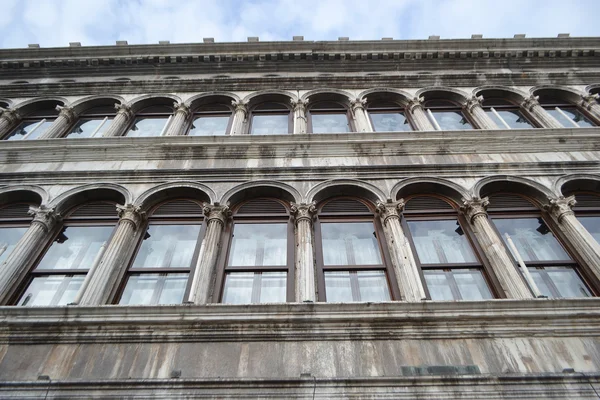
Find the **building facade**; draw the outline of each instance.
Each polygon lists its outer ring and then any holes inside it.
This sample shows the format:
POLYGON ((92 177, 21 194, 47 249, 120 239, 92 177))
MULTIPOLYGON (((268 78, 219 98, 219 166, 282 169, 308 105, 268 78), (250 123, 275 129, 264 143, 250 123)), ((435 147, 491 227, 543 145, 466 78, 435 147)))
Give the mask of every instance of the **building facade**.
POLYGON ((116 46, 7 49, 0 52, 0 386, 2 398, 164 398, 209 397, 319 398, 536 398, 593 399, 600 388, 600 121, 600 38, 527 39, 484 39, 476 35, 470 40, 352 41, 311 42, 298 37, 289 42, 222 43, 138 45, 117 42, 116 46))

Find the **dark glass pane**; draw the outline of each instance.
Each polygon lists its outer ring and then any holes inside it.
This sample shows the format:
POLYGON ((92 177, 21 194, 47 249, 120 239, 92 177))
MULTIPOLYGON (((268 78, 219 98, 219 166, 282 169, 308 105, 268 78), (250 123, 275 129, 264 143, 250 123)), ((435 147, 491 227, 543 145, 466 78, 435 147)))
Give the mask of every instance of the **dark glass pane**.
POLYGON ((128 137, 149 137, 160 136, 164 129, 168 119, 167 117, 161 118, 140 117, 135 120, 134 124, 127 134, 128 137))
POLYGON ((563 298, 586 297, 590 297, 591 293, 578 275, 575 270, 569 267, 548 267, 540 268, 530 267, 529 270, 538 288, 542 294, 550 298, 563 298))
POLYGON ((2 227, 0 230, 0 265, 5 261, 12 251, 19 240, 28 229, 25 227, 2 227))
POLYGON ((343 112, 338 114, 337 113, 315 114, 311 114, 312 125, 312 129, 313 133, 341 133, 350 131, 348 123, 347 113, 343 112))
POLYGON ((264 272, 260 273, 248 272, 234 272, 226 275, 222 302, 232 304, 269 303, 286 302, 287 272, 264 272))
POLYGON ((43 123, 42 120, 30 120, 23 122, 14 130, 6 137, 6 140, 20 140, 25 138, 27 140, 33 140, 39 138, 49 127, 54 121, 52 120, 45 120, 43 123))
POLYGON ((325 279, 326 297, 328 302, 344 302, 365 301, 373 302, 390 301, 390 296, 386 276, 384 271, 372 270, 374 271, 327 271, 324 273, 325 279))
POLYGON ((150 225, 134 262, 131 268, 190 268, 196 245, 200 229, 200 225, 150 225))
POLYGON ((464 116, 461 112, 457 111, 436 111, 432 110, 435 119, 442 130, 468 130, 473 129, 473 127, 464 116))
POLYGON ((412 129, 408 121, 403 113, 399 112, 390 112, 388 113, 371 113, 370 116, 372 121, 373 127, 376 132, 388 132, 407 131, 411 131, 412 129))
MULTIPOLYGON (((529 217, 531 218, 492 219, 506 244, 506 234, 508 233, 516 247, 521 257, 525 262, 530 261, 570 260, 570 258, 559 243, 541 218, 529 217)), ((507 248, 510 248, 507 243, 507 248)))
POLYGON ((600 244, 600 216, 591 216, 589 217, 578 217, 578 219, 586 229, 594 238, 600 244))
POLYGON ((118 304, 144 304, 148 305, 153 304, 178 304, 182 303, 188 278, 188 273, 175 273, 171 274, 134 274, 130 276, 122 296, 118 304))
POLYGON ((453 270, 424 270, 423 274, 432 300, 480 300, 489 299, 493 297, 485 280, 480 270, 476 269, 457 269, 453 270))
POLYGON ((471 247, 460 226, 456 220, 433 220, 431 221, 409 221, 408 224, 419 259, 422 264, 457 263, 476 263, 477 259, 471 247))
POLYGON ((561 112, 555 108, 546 108, 546 112, 547 111, 565 127, 568 128, 574 127, 573 122, 574 122, 580 127, 594 127, 595 125, 588 119, 578 110, 576 108, 572 108, 560 107, 561 112))
POLYGON ((53 275, 49 276, 40 276, 34 278, 21 298, 16 305, 29 306, 39 306, 62 305, 66 305, 73 302, 85 278, 85 275, 53 275))
POLYGON ((197 118, 193 121, 192 125, 188 134, 190 136, 200 136, 221 135, 225 135, 227 132, 227 128, 229 123, 230 115, 224 116, 202 116, 197 118))
POLYGON ((103 243, 107 242, 113 229, 113 226, 90 226, 86 227, 76 226, 71 226, 65 228, 57 237, 36 268, 37 269, 90 269, 103 243))
POLYGON ((73 138, 82 138, 97 137, 101 137, 108 128, 112 122, 112 118, 107 118, 106 120, 102 119, 80 119, 72 130, 66 137, 73 138))
POLYGON ((375 230, 372 222, 338 222, 334 223, 326 222, 322 222, 321 227, 323 257, 325 265, 381 265, 382 261, 379 247, 377 239, 374 234, 375 230))
MULTIPOLYGON (((534 128, 530 122, 524 117, 520 111, 514 110, 495 110, 507 124, 513 129, 527 129, 534 128)), ((490 110, 486 111, 489 117, 496 122, 497 126, 501 129, 505 127, 499 118, 490 110)))
POLYGON ((260 224, 236 224, 234 227, 233 238, 228 266, 283 266, 287 265, 287 224, 283 223, 264 223, 260 224))
POLYGON ((252 120, 252 125, 251 134, 261 135, 289 134, 289 118, 288 113, 284 115, 253 115, 252 120))

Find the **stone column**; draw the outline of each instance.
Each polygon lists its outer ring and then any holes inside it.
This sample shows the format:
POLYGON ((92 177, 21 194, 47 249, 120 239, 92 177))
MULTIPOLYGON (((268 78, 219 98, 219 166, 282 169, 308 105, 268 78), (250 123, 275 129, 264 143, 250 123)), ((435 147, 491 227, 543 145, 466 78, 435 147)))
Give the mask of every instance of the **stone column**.
POLYGON ((415 125, 415 129, 421 131, 431 131, 435 130, 435 128, 429 119, 422 105, 424 98, 419 98, 415 97, 413 100, 409 101, 407 105, 406 110, 411 116, 412 121, 415 125))
POLYGON ((5 305, 9 300, 12 293, 11 289, 17 286, 27 274, 34 261, 50 239, 50 235, 60 220, 60 216, 52 209, 42 205, 38 208, 30 207, 29 214, 35 216, 28 229, 18 242, 6 260, 0 266, 0 304, 5 305))
POLYGON ((575 196, 566 197, 561 196, 556 198, 549 198, 549 204, 544 207, 558 224, 564 234, 577 253, 586 263, 597 278, 600 279, 600 245, 580 222, 579 222, 571 208, 576 204, 575 196))
POLYGON ((247 107, 247 103, 240 101, 232 101, 232 105, 234 106, 234 115, 231 128, 230 135, 240 135, 245 134, 244 127, 248 112, 247 107))
POLYGON ((464 199, 461 209, 472 227, 476 238, 478 242, 490 263, 506 297, 510 299, 525 299, 534 297, 529 288, 505 247, 502 240, 492 226, 487 214, 486 209, 489 203, 488 198, 486 197, 482 199, 474 198, 468 200, 464 199))
POLYGON ((563 126, 539 104, 538 100, 539 96, 532 96, 525 99, 520 105, 523 109, 527 110, 532 117, 544 128, 563 128, 563 126))
POLYGON ((352 111, 352 115, 353 114, 357 132, 373 132, 370 121, 366 113, 365 107, 367 100, 366 98, 358 99, 358 98, 350 102, 352 111))
POLYGON ((317 298, 316 295, 316 274, 314 261, 313 242, 313 221, 316 211, 315 202, 308 204, 303 203, 301 204, 291 203, 291 210, 295 218, 295 223, 296 227, 295 232, 295 302, 315 302, 317 298))
POLYGON ((293 134, 307 134, 307 125, 306 108, 308 104, 309 99, 304 100, 300 99, 296 101, 291 99, 291 104, 293 108, 294 112, 294 127, 293 134))
POLYGON ((483 96, 473 96, 467 100, 463 107, 464 109, 473 119, 477 128, 482 129, 493 130, 500 129, 496 123, 489 117, 482 107, 483 96))
POLYGON ((379 214, 384 228, 384 232, 396 275, 403 300, 411 302, 417 302, 426 299, 425 291, 418 268, 415 262, 407 240, 404 234, 400 220, 400 214, 404 206, 404 200, 393 202, 389 199, 387 203, 377 202, 377 211, 379 214))
POLYGON ((104 253, 100 262, 94 271, 89 272, 94 274, 89 277, 89 283, 79 303, 81 305, 102 305, 108 303, 112 289, 118 285, 118 281, 127 265, 131 253, 129 250, 135 245, 134 241, 135 237, 134 233, 139 229, 145 215, 138 206, 128 204, 123 206, 117 204, 117 210, 119 219, 113 235, 104 253))
POLYGON ((59 112, 58 116, 54 121, 48 128, 40 137, 40 139, 58 138, 63 136, 67 133, 66 131, 75 121, 77 117, 72 108, 64 106, 58 106, 57 104, 56 108, 59 112))
POLYGON ((16 111, 12 109, 3 109, 0 118, 0 137, 3 137, 5 135, 19 123, 21 119, 21 115, 16 111))
POLYGON ((175 111, 173 116, 166 131, 165 136, 185 135, 184 129, 189 116, 191 115, 191 111, 188 105, 184 103, 179 103, 175 102, 174 105, 175 111))
POLYGON ((116 103, 114 106, 117 111, 116 115, 106 131, 103 135, 105 137, 121 136, 125 134, 125 129, 129 126, 131 122, 134 117, 134 114, 131 109, 129 105, 116 103))
POLYGON ((205 204, 203 209, 207 221, 207 225, 204 237, 202 241, 194 274, 189 278, 193 281, 187 303, 200 304, 206 304, 210 302, 218 257, 221 246, 221 238, 224 225, 231 214, 229 207, 225 205, 219 205, 217 202, 215 205, 205 204))
POLYGON ((600 122, 600 105, 597 100, 598 100, 599 94, 595 93, 596 94, 582 95, 581 97, 580 106, 585 109, 600 122))

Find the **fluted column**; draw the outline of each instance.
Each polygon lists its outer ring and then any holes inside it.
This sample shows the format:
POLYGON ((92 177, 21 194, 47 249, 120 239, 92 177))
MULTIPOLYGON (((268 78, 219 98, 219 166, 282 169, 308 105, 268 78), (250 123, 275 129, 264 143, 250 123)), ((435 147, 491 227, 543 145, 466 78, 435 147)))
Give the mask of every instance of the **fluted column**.
POLYGON ((600 105, 598 101, 599 94, 595 93, 596 94, 582 95, 581 97, 580 106, 585 109, 600 122, 600 105))
POLYGON ((468 200, 464 199, 461 209, 472 227, 477 240, 490 263, 506 297, 514 299, 525 299, 534 297, 521 275, 507 251, 502 240, 498 235, 490 223, 486 209, 489 203, 488 198, 486 197, 482 199, 474 198, 468 200))
POLYGON ((2 113, 0 117, 0 137, 2 137, 15 127, 20 121, 22 117, 18 112, 12 109, 2 109, 2 113))
POLYGON ((166 131, 165 136, 171 136, 182 135, 185 133, 184 130, 187 120, 191 113, 189 106, 184 103, 179 103, 175 102, 174 105, 175 111, 173 116, 166 131))
POLYGON ((221 246, 221 238, 224 225, 231 214, 229 207, 225 205, 216 205, 204 204, 204 212, 207 222, 206 232, 202 241, 194 274, 190 279, 192 279, 192 284, 189 296, 187 302, 197 304, 205 304, 209 303, 211 298, 216 267, 218 256, 221 246))
POLYGON ((398 283, 403 300, 411 302, 417 302, 426 299, 424 287, 420 275, 419 270, 415 262, 400 222, 400 214, 404 206, 404 202, 402 199, 395 202, 389 200, 385 203, 381 202, 377 202, 377 210, 382 221, 387 244, 389 249, 398 283))
POLYGON ((406 110, 411 116, 411 118, 415 126, 416 130, 423 131, 431 131, 435 130, 435 128, 427 116, 426 112, 422 106, 423 98, 416 98, 416 96, 413 100, 409 101, 407 105, 406 110))
POLYGON ((473 96, 467 100, 463 108, 473 119, 477 128, 482 129, 486 129, 491 130, 496 129, 500 129, 494 121, 487 114, 482 107, 483 96, 473 96))
POLYGON ((370 122, 366 113, 365 107, 367 100, 366 98, 358 99, 358 98, 350 102, 356 126, 356 132, 373 132, 370 122))
POLYGON ((563 126, 539 104, 538 100, 539 96, 531 96, 523 101, 520 106, 524 109, 528 111, 531 116, 536 119, 541 126, 545 128, 562 128, 563 126))
POLYGON ((295 302, 315 302, 317 298, 316 295, 316 283, 313 244, 313 221, 316 211, 315 202, 307 204, 305 203, 300 204, 292 203, 291 210, 295 218, 295 223, 296 227, 295 232, 295 263, 295 302))
POLYGON ((122 206, 117 204, 117 211, 119 216, 119 220, 112 237, 104 253, 100 262, 95 269, 88 273, 93 274, 85 279, 89 281, 79 303, 81 305, 102 305, 107 303, 112 290, 118 284, 118 280, 127 266, 130 250, 134 245, 135 236, 134 234, 141 224, 145 215, 138 206, 129 204, 122 206))
POLYGON ((117 111, 116 115, 106 131, 103 135, 105 137, 121 136, 125 134, 125 129, 129 126, 131 122, 134 117, 134 114, 131 109, 129 105, 116 103, 114 106, 117 111))
POLYGON ((544 207, 558 224, 560 229, 564 234, 577 253, 585 262, 590 268, 597 278, 600 279, 600 245, 575 216, 572 208, 576 203, 575 196, 566 197, 561 196, 556 198, 549 198, 549 204, 544 207))
POLYGON ((234 106, 234 115, 231 128, 230 135, 240 135, 244 134, 244 127, 248 112, 247 107, 247 103, 240 101, 232 101, 232 105, 234 106))
POLYGON ((294 127, 293 134, 307 134, 307 123, 306 110, 308 103, 309 99, 303 100, 299 99, 297 100, 291 100, 291 104, 293 108, 294 112, 294 127))
POLYGON ((28 229, 18 242, 6 260, 0 266, 0 304, 6 305, 11 295, 11 289, 20 283, 39 254, 50 239, 50 234, 53 230, 60 219, 60 216, 52 208, 48 208, 42 205, 38 208, 30 207, 29 214, 35 216, 28 229))
POLYGON ((56 108, 59 112, 58 116, 54 121, 48 128, 40 137, 40 139, 56 138, 64 136, 67 132, 66 131, 75 121, 77 119, 77 115, 75 113, 72 108, 64 106, 58 106, 57 104, 56 108))

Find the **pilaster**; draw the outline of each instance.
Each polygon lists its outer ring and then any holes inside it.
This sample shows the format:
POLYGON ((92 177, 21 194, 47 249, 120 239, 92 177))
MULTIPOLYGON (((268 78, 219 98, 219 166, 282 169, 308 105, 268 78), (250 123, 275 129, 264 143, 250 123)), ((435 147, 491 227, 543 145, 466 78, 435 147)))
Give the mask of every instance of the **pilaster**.
POLYGON ((355 121, 356 131, 359 132, 373 132, 370 121, 366 113, 365 106, 367 102, 367 98, 358 99, 353 100, 350 102, 353 116, 355 121))
POLYGON ((551 115, 547 112, 543 108, 538 101, 539 96, 530 96, 523 101, 520 105, 520 107, 526 110, 542 127, 547 128, 562 128, 563 126, 551 115))
POLYGON ((595 94, 582 95, 579 105, 590 113, 596 120, 596 122, 600 122, 600 104, 598 103, 598 99, 600 95, 597 93, 593 93, 595 94))
POLYGON ((125 133, 125 129, 129 126, 134 117, 134 114, 129 105, 116 103, 114 106, 117 111, 114 119, 104 134, 103 137, 121 136, 125 133))
POLYGON ((490 130, 499 129, 495 122, 489 117, 482 107, 483 96, 473 96, 467 100, 463 107, 466 112, 472 117, 474 121, 476 126, 480 129, 485 129, 490 130))
POLYGON ((57 117, 54 121, 48 128, 40 137, 40 139, 56 138, 64 136, 67 132, 65 131, 77 120, 77 116, 72 108, 64 106, 57 105, 56 110, 60 111, 57 117))
POLYGON ((187 120, 191 113, 190 107, 187 104, 175 102, 174 107, 175 111, 173 116, 166 131, 165 136, 170 136, 183 135, 187 120))
POLYGON ((309 99, 303 100, 299 99, 297 100, 292 100, 290 101, 294 111, 294 127, 293 134, 307 134, 307 122, 306 111, 309 99))
POLYGON ((18 124, 21 120, 21 115, 16 111, 12 109, 1 109, 2 113, 0 117, 0 138, 6 134, 18 124))
POLYGON ((415 98, 409 101, 406 107, 406 111, 411 115, 411 118, 415 126, 416 130, 423 131, 431 131, 436 130, 427 116, 422 104, 425 98, 421 97, 419 98, 415 97, 415 98))
POLYGON ((240 135, 245 133, 244 128, 248 113, 248 103, 241 101, 231 101, 234 108, 234 115, 231 128, 230 135, 240 135))
POLYGON ((296 229, 295 230, 295 302, 315 302, 317 298, 316 293, 316 276, 313 245, 314 241, 313 234, 313 221, 316 214, 316 206, 314 202, 311 203, 291 203, 291 211, 294 216, 296 229))

